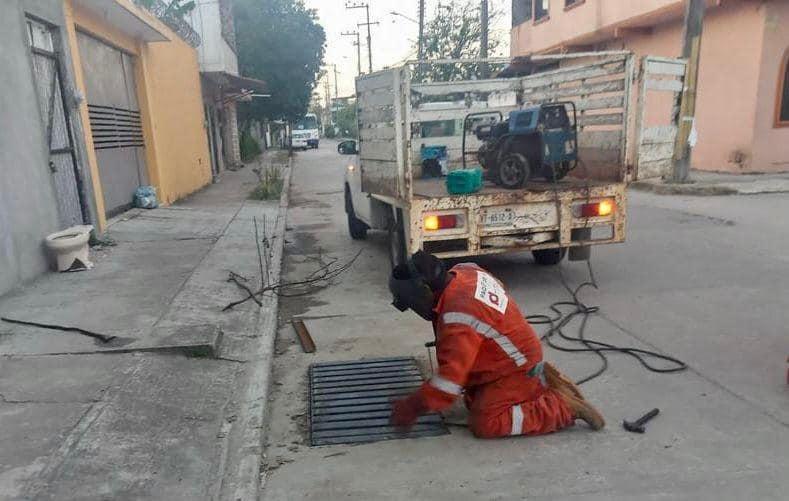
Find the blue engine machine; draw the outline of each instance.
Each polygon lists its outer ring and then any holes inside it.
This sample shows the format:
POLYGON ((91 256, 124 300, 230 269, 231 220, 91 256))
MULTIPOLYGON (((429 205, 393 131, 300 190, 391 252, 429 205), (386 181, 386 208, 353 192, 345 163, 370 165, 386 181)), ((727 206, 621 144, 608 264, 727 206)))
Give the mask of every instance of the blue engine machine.
POLYGON ((541 178, 551 181, 560 180, 576 167, 578 162, 577 121, 576 108, 574 102, 557 102, 530 107, 511 112, 505 121, 501 112, 485 112, 468 114, 464 120, 463 143, 463 159, 465 164, 465 140, 468 129, 482 117, 494 118, 494 122, 476 126, 474 130, 476 137, 483 143, 477 153, 477 159, 485 171, 486 177, 501 186, 510 189, 519 188, 530 180, 541 178))

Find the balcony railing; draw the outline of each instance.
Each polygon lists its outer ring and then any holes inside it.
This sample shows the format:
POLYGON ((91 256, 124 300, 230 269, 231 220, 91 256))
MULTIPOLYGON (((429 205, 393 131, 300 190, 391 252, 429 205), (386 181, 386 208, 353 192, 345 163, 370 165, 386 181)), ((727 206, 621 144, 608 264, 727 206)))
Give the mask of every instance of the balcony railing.
POLYGON ((168 4, 161 0, 133 0, 135 4, 149 11, 170 28, 180 37, 190 45, 196 48, 201 44, 201 37, 185 20, 173 14, 168 8, 168 4))

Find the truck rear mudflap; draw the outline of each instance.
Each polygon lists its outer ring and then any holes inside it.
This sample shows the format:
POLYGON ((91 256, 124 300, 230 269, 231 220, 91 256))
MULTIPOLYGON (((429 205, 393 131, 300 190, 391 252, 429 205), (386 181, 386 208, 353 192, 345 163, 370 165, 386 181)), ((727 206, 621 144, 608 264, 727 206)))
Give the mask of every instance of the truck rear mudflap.
POLYGON ((414 198, 408 216, 407 240, 409 253, 422 249, 443 258, 461 257, 556 248, 568 248, 624 242, 627 211, 626 185, 622 183, 562 183, 540 190, 503 191, 456 196, 414 198))

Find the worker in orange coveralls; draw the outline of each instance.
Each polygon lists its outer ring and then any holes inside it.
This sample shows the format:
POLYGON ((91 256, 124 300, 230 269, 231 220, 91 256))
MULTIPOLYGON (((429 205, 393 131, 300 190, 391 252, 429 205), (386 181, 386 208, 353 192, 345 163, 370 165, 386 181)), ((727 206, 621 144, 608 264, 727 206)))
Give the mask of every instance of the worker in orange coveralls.
POLYGON ((407 264, 395 268, 390 279, 390 289, 394 298, 393 305, 401 311, 410 309, 433 323, 437 341, 438 372, 412 395, 394 402, 391 423, 400 428, 410 428, 422 414, 446 410, 462 394, 470 414, 469 429, 479 438, 546 434, 571 426, 577 418, 585 421, 592 429, 599 430, 605 425, 602 415, 584 399, 577 387, 548 363, 544 363, 540 339, 499 281, 476 264, 460 264, 447 271, 443 261, 421 251, 413 255, 407 264))

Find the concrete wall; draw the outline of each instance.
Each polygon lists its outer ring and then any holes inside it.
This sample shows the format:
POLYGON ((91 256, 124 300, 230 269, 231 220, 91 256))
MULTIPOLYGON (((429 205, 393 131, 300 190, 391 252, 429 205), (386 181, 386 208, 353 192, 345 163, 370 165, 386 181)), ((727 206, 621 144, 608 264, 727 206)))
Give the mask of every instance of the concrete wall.
MULTIPOLYGON (((745 172, 753 170, 751 158, 755 123, 755 105, 758 93, 759 71, 759 58, 762 42, 763 11, 756 3, 732 2, 709 11, 705 19, 699 74, 699 91, 697 97, 696 122, 698 141, 692 156, 693 168, 716 171, 745 172)), ((655 26, 649 34, 634 33, 623 37, 617 46, 633 51, 637 54, 676 57, 681 53, 683 27, 680 20, 655 26)), ((673 105, 666 94, 648 99, 647 123, 664 122, 673 105)))
MULTIPOLYGON (((166 35, 170 41, 146 43, 130 38, 95 14, 71 4, 70 0, 65 1, 73 19, 72 30, 82 30, 135 56, 135 77, 145 140, 146 162, 150 181, 157 189, 160 202, 168 204, 194 192, 210 183, 212 177, 201 90, 197 51, 151 14, 134 6, 129 0, 116 0, 137 17, 166 35)), ((74 56, 77 85, 84 91, 84 83, 75 34, 70 46, 74 56)), ((91 170, 96 178, 96 193, 102 193, 96 160, 94 154, 91 170)), ((87 106, 85 102, 82 112, 87 117, 87 106)), ((93 147, 89 133, 85 140, 93 147)))
POLYGON ((779 76, 784 70, 782 66, 789 56, 789 1, 773 1, 765 6, 764 42, 762 46, 760 75, 758 85, 758 100, 755 115, 755 126, 752 152, 753 156, 752 169, 756 171, 789 171, 789 127, 777 127, 775 123, 775 113, 778 97, 779 76))
MULTIPOLYGON (((49 166, 49 152, 45 134, 45 125, 34 84, 31 56, 25 26, 25 14, 34 15, 42 21, 62 28, 64 24, 61 0, 4 0, 0 19, 0 122, 2 129, 0 136, 0 240, 0 295, 21 283, 32 279, 49 268, 49 259, 43 245, 44 238, 49 234, 59 230, 58 205, 49 166)), ((77 157, 80 162, 85 151, 77 136, 77 157)), ((62 75, 67 89, 72 85, 70 74, 66 72, 62 75)), ((76 133, 82 132, 78 119, 71 124, 76 133)), ((66 46, 65 30, 61 30, 59 44, 66 46)), ((64 54, 65 66, 69 66, 68 54, 64 54)))
MULTIPOLYGON (((709 7, 706 17, 702 45, 696 118, 699 140, 693 151, 692 164, 695 169, 732 172, 764 172, 789 170, 789 150, 784 146, 789 138, 789 129, 774 129, 773 112, 780 61, 789 46, 789 32, 785 29, 789 4, 784 1, 753 2, 736 0, 709 7)), ((588 2, 567 11, 562 9, 563 1, 551 3, 551 20, 535 26, 526 23, 513 29, 513 38, 521 44, 513 47, 513 54, 525 54, 536 47, 549 48, 572 43, 569 39, 562 43, 560 34, 568 36, 569 24, 574 20, 578 22, 582 33, 594 31, 594 49, 630 49, 638 56, 648 55, 678 57, 681 52, 683 22, 670 2, 649 15, 627 22, 643 25, 640 29, 621 27, 623 13, 628 10, 650 6, 657 9, 659 2, 620 2, 616 0, 588 2), (620 28, 604 24, 618 18, 620 28)), ((663 123, 669 118, 673 104, 668 94, 650 95, 647 101, 646 120, 648 125, 663 123)))
POLYGON ((663 16, 679 13, 684 2, 680 0, 588 0, 565 9, 565 0, 549 0, 549 17, 536 22, 533 18, 514 28, 512 35, 512 54, 519 55, 556 49, 572 44, 594 43, 595 39, 605 39, 611 36, 615 28, 627 22, 645 22, 654 23, 659 22, 663 16))
POLYGON ((193 28, 200 34, 202 42, 198 49, 200 66, 203 72, 223 72, 238 75, 238 66, 236 54, 222 35, 222 20, 219 0, 198 0, 196 8, 190 13, 187 19, 193 28))
POLYGON ((156 173, 159 198, 166 205, 194 192, 210 183, 212 179, 210 156, 205 127, 205 117, 202 101, 199 68, 196 51, 184 42, 176 38, 172 42, 161 44, 157 43, 147 44, 141 47, 139 61, 144 82, 138 76, 138 86, 144 85, 148 112, 148 127, 153 131, 156 159, 152 165, 156 173))

